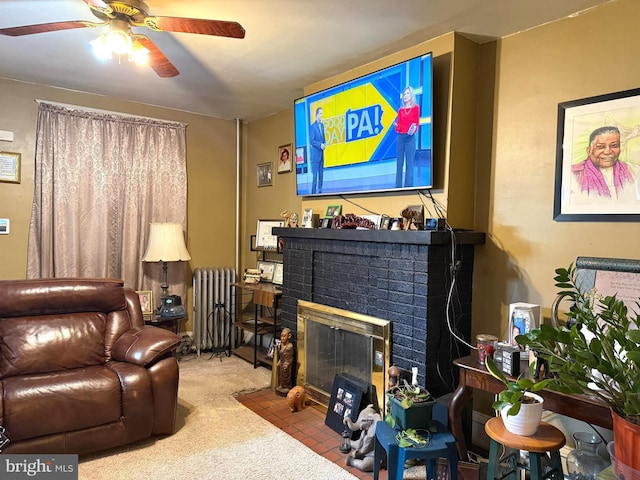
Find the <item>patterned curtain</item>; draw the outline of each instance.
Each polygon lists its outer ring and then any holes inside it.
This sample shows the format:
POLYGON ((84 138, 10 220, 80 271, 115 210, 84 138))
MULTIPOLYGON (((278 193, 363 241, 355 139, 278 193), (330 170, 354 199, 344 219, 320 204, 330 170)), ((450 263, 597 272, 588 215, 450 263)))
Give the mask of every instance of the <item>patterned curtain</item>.
MULTIPOLYGON (((187 181, 186 164, 185 124, 57 105, 40 102, 38 114, 35 168, 35 188, 28 243, 27 278, 62 277, 103 277, 123 279, 126 286, 139 290, 153 290, 155 299, 160 298, 161 264, 142 264, 141 259, 146 249, 150 222, 176 222, 186 226, 187 181)), ((184 297, 186 290, 185 280, 186 262, 169 263, 169 292, 184 297)))

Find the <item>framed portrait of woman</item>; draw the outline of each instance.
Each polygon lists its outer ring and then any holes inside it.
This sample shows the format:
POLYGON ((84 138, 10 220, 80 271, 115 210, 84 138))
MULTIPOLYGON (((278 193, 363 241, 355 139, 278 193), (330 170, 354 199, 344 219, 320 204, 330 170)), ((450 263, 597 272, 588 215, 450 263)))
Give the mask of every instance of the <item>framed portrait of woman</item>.
POLYGON ((153 313, 153 295, 152 291, 137 291, 143 315, 149 315, 153 313))
POLYGON ((292 171, 292 163, 291 158, 292 148, 292 144, 285 145, 278 146, 278 159, 277 166, 278 164, 277 172, 278 174, 290 172, 292 171))

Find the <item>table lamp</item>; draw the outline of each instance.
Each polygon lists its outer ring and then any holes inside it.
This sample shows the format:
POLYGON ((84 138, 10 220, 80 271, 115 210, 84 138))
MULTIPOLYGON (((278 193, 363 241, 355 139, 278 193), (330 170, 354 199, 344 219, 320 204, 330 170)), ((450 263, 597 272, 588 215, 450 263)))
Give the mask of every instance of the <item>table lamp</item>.
POLYGON ((162 262, 162 269, 163 269, 161 286, 162 291, 159 311, 165 303, 168 296, 168 287, 167 278, 168 262, 181 261, 187 261, 191 259, 190 255, 185 245, 184 236, 181 223, 151 223, 148 242, 147 249, 142 259, 145 262, 162 262))

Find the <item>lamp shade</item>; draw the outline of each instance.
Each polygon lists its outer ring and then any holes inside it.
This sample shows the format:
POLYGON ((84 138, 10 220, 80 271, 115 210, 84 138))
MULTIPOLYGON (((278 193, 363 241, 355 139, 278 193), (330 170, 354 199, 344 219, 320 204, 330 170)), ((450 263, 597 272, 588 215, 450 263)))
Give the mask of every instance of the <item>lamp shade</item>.
POLYGON ((185 245, 184 236, 181 223, 151 223, 147 249, 142 259, 145 262, 162 262, 187 261, 191 259, 190 255, 185 245))

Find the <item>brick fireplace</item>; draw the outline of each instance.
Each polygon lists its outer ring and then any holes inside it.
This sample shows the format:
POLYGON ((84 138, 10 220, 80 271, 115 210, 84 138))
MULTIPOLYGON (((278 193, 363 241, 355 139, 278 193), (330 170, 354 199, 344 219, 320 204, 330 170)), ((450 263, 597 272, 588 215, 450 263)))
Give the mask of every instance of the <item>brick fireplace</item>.
POLYGON ((451 319, 453 327, 466 340, 470 340, 473 266, 475 246, 484 243, 486 234, 477 232, 455 232, 455 250, 452 254, 452 235, 445 231, 387 231, 275 228, 272 232, 283 240, 284 281, 281 325, 297 333, 297 312, 298 300, 304 300, 391 321, 391 346, 390 363, 409 371, 413 366, 418 366, 418 382, 428 388, 434 396, 440 396, 453 390, 456 379, 452 370, 452 359, 469 354, 469 350, 458 342, 453 342, 447 326, 446 306, 452 279, 452 258, 457 264, 456 284, 457 296, 451 319))

